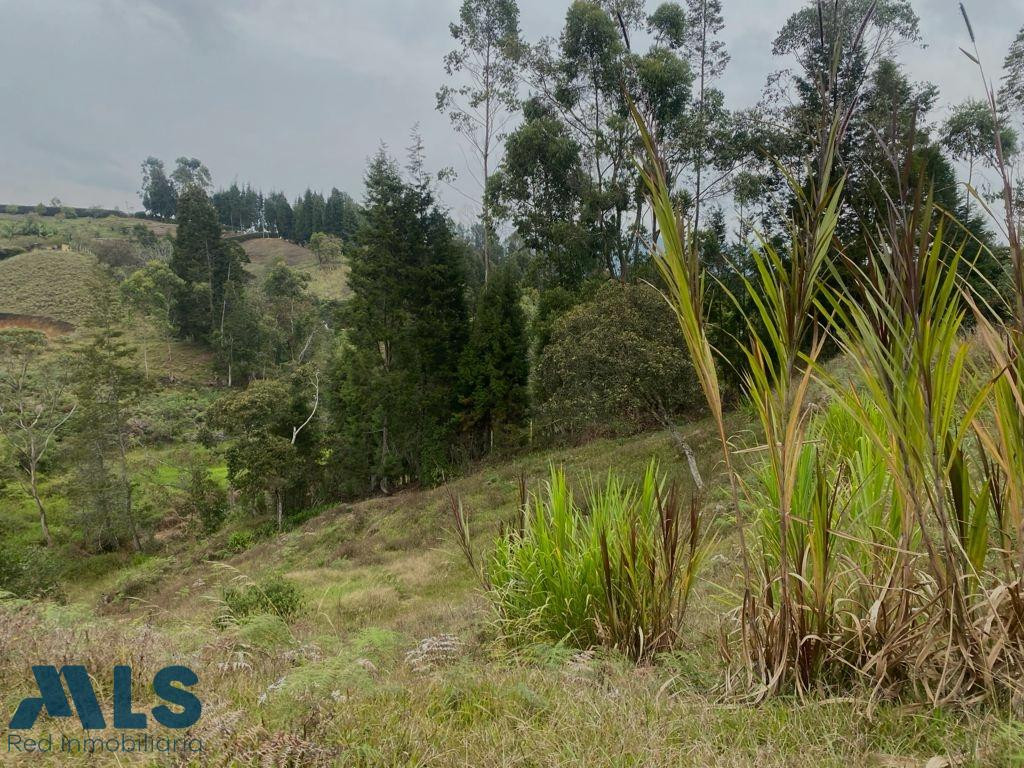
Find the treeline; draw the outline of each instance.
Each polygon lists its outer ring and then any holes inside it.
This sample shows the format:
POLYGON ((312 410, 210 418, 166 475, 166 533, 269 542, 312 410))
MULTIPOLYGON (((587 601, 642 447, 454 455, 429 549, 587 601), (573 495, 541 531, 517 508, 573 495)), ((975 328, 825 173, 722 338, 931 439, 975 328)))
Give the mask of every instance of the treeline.
MULTIPOLYGON (((248 184, 241 188, 236 181, 227 188, 213 192, 211 198, 220 225, 237 232, 262 234, 306 245, 318 231, 350 242, 358 228, 361 214, 360 206, 346 193, 333 187, 326 199, 322 193, 308 189, 291 203, 283 192, 272 191, 267 195, 248 184)), ((178 217, 177 201, 188 187, 197 185, 209 194, 212 185, 209 170, 195 158, 179 158, 174 172, 168 176, 161 160, 150 156, 142 165, 142 187, 140 194, 146 214, 169 221, 178 217)))
POLYGON ((41 203, 34 206, 11 204, 0 204, 0 210, 9 215, 20 215, 35 214, 41 216, 53 216, 62 215, 68 218, 78 217, 87 218, 102 218, 110 216, 125 216, 124 212, 117 209, 107 209, 96 206, 86 208, 63 205, 59 199, 53 198, 49 205, 41 203))
MULTIPOLYGON (((524 435, 553 440, 673 422, 694 400, 694 377, 672 338, 672 318, 651 296, 647 283, 660 284, 650 257, 661 236, 635 159, 645 152, 631 109, 653 130, 679 219, 716 282, 708 287, 708 319, 714 345, 731 364, 723 370, 726 385, 737 392, 745 374, 736 342, 748 333, 749 298, 738 282, 755 267, 750 253, 760 243, 781 248, 791 235, 784 225, 795 200, 780 167, 799 177, 821 143, 821 96, 814 84, 836 67, 834 95, 843 129, 834 162, 846 177, 837 230, 847 245, 837 275, 864 263, 871 235, 898 206, 909 177, 967 225, 962 239, 975 245, 966 279, 984 281, 994 299, 1005 278, 1006 249, 988 232, 953 163, 967 158, 972 168, 994 162, 981 148, 997 127, 985 111, 966 103, 939 125, 929 119, 939 95, 935 86, 910 82, 898 57, 900 47, 920 43, 918 17, 907 0, 891 0, 879 11, 867 0, 809 6, 790 16, 773 43, 774 53, 794 57, 799 66, 772 77, 761 104, 730 112, 718 86, 730 57, 721 39, 725 20, 719 0, 693 0, 647 8, 644 2, 572 2, 559 35, 531 43, 521 38, 515 1, 465 2, 451 30, 455 46, 444 62, 449 81, 438 91, 438 103, 481 165, 480 221, 460 230, 438 204, 417 138, 404 171, 383 153, 369 167, 362 207, 336 189, 327 197, 309 190, 295 201, 235 184, 208 197, 209 175, 199 162, 182 158, 166 183, 150 160, 143 189, 176 188, 178 235, 170 267, 179 280, 171 319, 177 334, 209 343, 231 384, 287 379, 305 401, 292 415, 317 412, 302 431, 310 446, 303 471, 292 461, 287 478, 310 475, 306 498, 283 501, 285 509, 335 495, 358 495, 438 479, 466 458, 522 445, 524 435), (352 296, 336 306, 317 301, 307 293, 303 277, 280 267, 260 285, 251 285, 240 250, 220 238, 220 227, 270 232, 303 243, 324 232, 343 241, 352 296)), ((1008 122, 1002 126, 1004 152, 1016 154, 1016 135, 1008 122)), ((284 421, 269 429, 282 440, 293 440, 284 421)), ((1024 66, 1011 54, 1006 71, 1024 66)))
POLYGON ((392 490, 410 482, 435 482, 467 455, 480 453, 479 447, 517 438, 527 413, 528 346, 517 281, 512 274, 492 280, 480 293, 481 314, 491 318, 470 325, 466 271, 469 250, 435 197, 432 178, 423 171, 421 158, 403 170, 383 151, 367 170, 365 204, 346 253, 352 297, 341 304, 323 303, 308 294, 306 276, 278 264, 257 287, 249 284, 231 243, 219 238, 213 205, 199 188, 192 188, 179 204, 178 234, 170 267, 183 282, 175 297, 174 324, 179 335, 205 340, 214 347, 235 382, 249 383, 244 392, 229 396, 211 415, 212 422, 234 439, 229 449, 229 471, 235 482, 259 486, 252 498, 272 498, 279 515, 304 508, 320 500, 392 490))
POLYGON ((240 232, 256 232, 302 244, 309 243, 315 233, 319 232, 335 236, 346 242, 351 241, 358 227, 361 214, 360 206, 346 193, 334 188, 326 198, 321 193, 308 190, 291 204, 283 192, 272 192, 265 196, 247 184, 243 189, 234 182, 230 187, 213 193, 212 200, 221 225, 240 232))

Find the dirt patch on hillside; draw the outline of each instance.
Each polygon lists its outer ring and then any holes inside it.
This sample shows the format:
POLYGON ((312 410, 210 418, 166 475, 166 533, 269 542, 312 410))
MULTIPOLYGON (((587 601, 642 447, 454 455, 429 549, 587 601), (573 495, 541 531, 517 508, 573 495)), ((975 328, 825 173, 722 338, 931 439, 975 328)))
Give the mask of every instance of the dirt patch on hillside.
POLYGON ((12 313, 0 313, 0 329, 13 328, 19 328, 40 331, 52 338, 68 334, 75 330, 75 326, 69 323, 45 316, 27 315, 12 313))

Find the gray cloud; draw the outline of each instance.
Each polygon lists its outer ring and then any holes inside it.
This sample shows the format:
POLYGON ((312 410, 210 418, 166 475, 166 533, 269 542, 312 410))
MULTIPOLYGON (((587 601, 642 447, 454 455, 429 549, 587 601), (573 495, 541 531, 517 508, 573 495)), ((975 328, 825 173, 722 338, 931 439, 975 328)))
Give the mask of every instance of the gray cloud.
MULTIPOLYGON (((73 204, 137 205, 138 165, 150 153, 171 161, 180 154, 200 157, 208 164, 218 185, 240 180, 295 195, 307 186, 323 189, 338 186, 360 196, 365 161, 382 140, 400 153, 414 124, 419 123, 431 167, 453 166, 463 174, 457 186, 471 195, 476 192, 458 141, 434 106, 434 94, 443 78, 441 59, 450 46, 447 29, 460 0, 305 0, 37 0, 31 3, 0 0, 2 32, 0 95, 0 202, 34 203, 56 195, 73 204)), ((759 98, 766 74, 787 64, 770 56, 771 40, 789 13, 800 7, 800 0, 724 0, 727 43, 733 56, 722 85, 731 106, 747 106, 759 98)), ((903 51, 912 76, 939 84, 945 106, 977 93, 977 76, 957 50, 964 37, 955 0, 915 0, 928 48, 903 51)), ((1024 0, 971 0, 968 4, 991 73, 995 74, 1010 40, 1024 21, 1024 0)), ((520 0, 523 30, 528 39, 557 34, 567 2, 520 0)), ((473 208, 450 189, 445 195, 457 218, 470 218, 473 208)))

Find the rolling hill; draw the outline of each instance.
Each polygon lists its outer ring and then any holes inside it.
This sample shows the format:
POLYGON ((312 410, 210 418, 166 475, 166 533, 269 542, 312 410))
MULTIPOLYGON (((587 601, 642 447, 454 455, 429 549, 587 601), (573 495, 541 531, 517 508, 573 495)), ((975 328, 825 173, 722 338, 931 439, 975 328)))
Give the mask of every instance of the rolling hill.
POLYGON ((92 254, 54 250, 35 250, 0 261, 0 313, 47 318, 78 326, 96 309, 97 295, 105 280, 92 254))
MULTIPOLYGON (((754 706, 725 689, 730 670, 720 654, 723 613, 736 604, 737 535, 721 481, 714 425, 704 419, 680 427, 710 488, 708 501, 718 539, 694 598, 684 643, 649 666, 637 667, 609 650, 576 651, 560 643, 507 644, 453 533, 449 499, 465 503, 476 556, 486 561, 500 527, 516 519, 519 477, 538 490, 552 466, 564 466, 578 488, 612 470, 633 481, 654 456, 666 474, 687 489, 691 480, 675 434, 663 431, 526 453, 477 465, 447 486, 341 504, 326 500, 278 531, 271 520, 236 504, 217 532, 197 531, 178 506, 198 458, 220 486, 225 483, 224 455, 202 444, 203 413, 224 391, 217 385, 208 349, 152 335, 140 326, 127 329, 147 358, 153 384, 136 423, 150 441, 130 452, 142 508, 162 516, 153 543, 142 552, 106 552, 87 556, 69 544, 76 510, 61 476, 46 479, 43 488, 62 559, 62 600, 31 603, 0 596, 0 680, 0 711, 8 712, 33 693, 31 665, 70 657, 103 671, 127 663, 144 679, 166 664, 188 664, 200 678, 204 717, 187 735, 203 740, 204 754, 190 765, 575 767, 654 768, 733 766, 854 768, 968 765, 1007 768, 1024 763, 1024 725, 1012 712, 931 710, 884 698, 869 705, 865 697, 779 697, 754 706), (227 616, 227 596, 283 580, 294 588, 294 613, 267 609, 242 621, 227 616)), ((35 250, 0 261, 0 310, 22 325, 82 324, 111 280, 87 253, 35 250)), ((310 276, 312 289, 326 299, 346 296, 346 267, 324 272, 308 250, 276 238, 243 241, 257 279, 279 261, 310 276)), ((36 510, 24 493, 0 486, 0 542, 37 547, 36 510)), ((89 755, 90 765, 154 764, 149 755, 89 755)), ((727 428, 735 437, 750 433, 752 414, 742 410, 731 414, 727 428)), ((34 765, 62 765, 59 755, 41 755, 34 765)))
MULTIPOLYGON (((652 667, 635 667, 614 654, 574 651, 556 644, 511 649, 502 643, 474 577, 454 541, 444 487, 330 507, 283 534, 255 532, 251 522, 238 518, 225 530, 201 540, 171 539, 165 551, 134 558, 97 577, 85 564, 72 581, 68 606, 12 612, 0 602, 0 618, 10 620, 15 636, 37 636, 39 654, 56 654, 73 644, 78 655, 104 667, 130 659, 147 673, 186 657, 202 681, 203 719, 187 735, 202 739, 206 753, 195 765, 412 766, 581 766, 655 768, 726 766, 853 768, 946 765, 1007 766, 1024 747, 1021 723, 991 715, 959 717, 882 701, 870 711, 857 699, 776 699, 755 707, 735 700, 715 685, 724 672, 717 648, 722 596, 702 585, 685 646, 652 667), (225 594, 281 575, 298 589, 295 615, 259 615, 245 623, 221 623, 225 594), (939 754, 967 757, 963 762, 927 762, 939 754)), ((634 478, 653 454, 683 483, 687 474, 668 433, 657 432, 626 439, 604 440, 491 464, 452 482, 451 491, 465 500, 477 550, 487 552, 499 523, 515 517, 517 479, 522 473, 536 489, 550 464, 565 465, 579 484, 614 469, 634 478)), ((736 570, 734 533, 725 520, 706 581, 726 579, 736 570)), ((684 428, 707 478, 714 478, 714 432, 709 421, 684 428)), ((32 680, 21 654, 12 654, 0 667, 10 680, 32 680)), ((0 692, 0 707, 11 707, 33 689, 21 682, 0 692)), ((103 764, 116 764, 111 755, 96 758, 103 764)))
POLYGON ((349 293, 347 282, 348 266, 344 264, 332 269, 321 268, 317 263, 315 255, 307 248, 279 238, 251 238, 241 243, 250 260, 248 270, 258 278, 262 278, 273 265, 280 262, 310 277, 309 290, 313 295, 326 300, 340 300, 346 298, 349 293))

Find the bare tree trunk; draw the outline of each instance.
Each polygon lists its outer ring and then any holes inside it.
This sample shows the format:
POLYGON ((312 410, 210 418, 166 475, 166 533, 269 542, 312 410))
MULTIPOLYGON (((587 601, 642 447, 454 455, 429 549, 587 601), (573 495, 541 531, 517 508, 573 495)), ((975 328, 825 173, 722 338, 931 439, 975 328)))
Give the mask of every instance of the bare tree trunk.
POLYGON ((119 439, 120 467, 120 481, 125 495, 124 499, 125 513, 130 527, 133 545, 137 553, 142 551, 142 543, 134 515, 132 486, 127 464, 127 448, 125 444, 125 439, 122 435, 119 439))
POLYGON ((213 293, 213 271, 212 260, 208 241, 204 241, 204 245, 206 257, 208 274, 210 282, 209 310, 210 330, 212 331, 216 317, 213 293))
POLYGON ((706 5, 703 12, 704 22, 701 39, 698 113, 699 131, 699 144, 695 162, 696 177, 694 203, 695 207, 694 218, 694 227, 693 234, 695 238, 699 238, 699 229, 702 188, 701 190, 703 158, 706 131, 704 110, 705 104, 705 86, 707 59, 707 46, 706 5))
MULTIPOLYGON (((222 338, 223 336, 226 313, 227 297, 227 289, 230 282, 232 261, 228 260, 228 269, 226 281, 223 287, 222 306, 219 331, 222 338)), ((211 275, 211 283, 212 281, 212 273, 211 275)))
POLYGON ((125 494, 125 508, 131 531, 133 545, 136 552, 141 552, 142 548, 142 543, 134 515, 131 482, 125 473, 122 480, 125 494))
POLYGON ((35 462, 33 460, 30 467, 30 491, 38 510, 41 529, 47 547, 52 547, 53 541, 48 526, 47 521, 46 512, 41 500, 37 485, 37 479, 35 462))
POLYGON ((671 437, 685 457, 696 490, 699 494, 704 491, 705 485, 699 470, 695 455, 692 448, 681 432, 672 421, 663 405, 659 402, 654 412, 665 429, 669 431, 671 437))
MULTIPOLYGON (((382 430, 381 455, 381 464, 383 465, 386 459, 388 452, 388 431, 386 417, 382 430)), ((379 486, 382 493, 389 494, 390 492, 388 485, 386 476, 382 473, 379 486)))
POLYGON ((283 524, 283 507, 280 489, 275 491, 276 501, 276 510, 277 528, 279 532, 282 530, 283 524))
POLYGON ((486 101, 486 110, 484 144, 482 156, 483 174, 482 216, 483 222, 484 285, 488 284, 490 273, 490 221, 486 191, 486 187, 489 171, 490 138, 491 128, 491 100, 489 96, 486 101))

